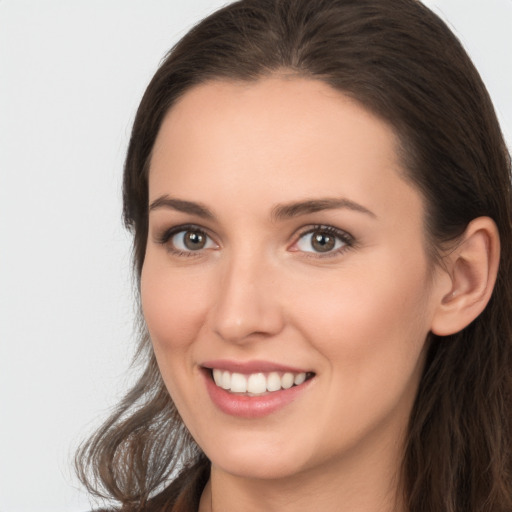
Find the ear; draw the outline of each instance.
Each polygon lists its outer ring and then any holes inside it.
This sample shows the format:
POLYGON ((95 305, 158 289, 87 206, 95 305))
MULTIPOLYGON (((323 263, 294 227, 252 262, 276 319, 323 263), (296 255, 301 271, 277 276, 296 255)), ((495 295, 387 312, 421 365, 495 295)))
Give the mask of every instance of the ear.
POLYGON ((454 250, 448 253, 443 259, 444 269, 448 274, 449 280, 442 279, 444 288, 441 294, 441 299, 435 310, 431 327, 431 331, 436 335, 445 336, 459 332, 472 322, 485 308, 490 299, 496 280, 498 269, 500 253, 500 243, 498 230, 493 220, 488 217, 480 217, 470 222, 454 250))

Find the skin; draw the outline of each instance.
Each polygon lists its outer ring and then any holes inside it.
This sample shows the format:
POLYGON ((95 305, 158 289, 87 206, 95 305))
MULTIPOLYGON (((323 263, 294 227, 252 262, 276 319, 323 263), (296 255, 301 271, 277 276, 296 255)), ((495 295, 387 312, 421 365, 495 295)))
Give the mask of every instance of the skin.
POLYGON ((188 429, 212 462, 212 476, 201 501, 201 511, 312 511, 401 511, 397 482, 405 430, 424 363, 426 339, 450 283, 427 260, 423 225, 424 209, 421 194, 404 178, 392 128, 356 103, 319 81, 277 75, 251 83, 211 82, 192 89, 167 114, 154 146, 149 175, 149 203, 165 196, 201 204, 211 212, 211 218, 159 204, 150 211, 147 250, 141 278, 143 310, 163 379, 188 429), (316 376, 294 402, 263 418, 239 418, 221 412, 212 402, 206 390, 200 363, 211 359, 264 360, 306 369, 316 376), (182 224, 198 226, 210 237, 204 249, 178 254, 172 240, 161 243, 162 233, 182 224), (314 252, 307 230, 317 225, 332 226, 350 234, 354 243, 328 253, 314 252), (344 206, 279 218, 272 215, 278 205, 325 198, 346 198, 369 212, 344 206))

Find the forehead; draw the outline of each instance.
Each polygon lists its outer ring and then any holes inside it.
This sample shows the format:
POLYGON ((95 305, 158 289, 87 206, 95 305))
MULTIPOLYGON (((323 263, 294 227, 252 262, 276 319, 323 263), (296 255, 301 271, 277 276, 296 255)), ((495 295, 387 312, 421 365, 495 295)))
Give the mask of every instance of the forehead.
MULTIPOLYGON (((394 165, 398 166, 395 149, 397 138, 391 126, 373 115, 356 101, 318 80, 307 79, 291 75, 277 75, 252 82, 230 81, 212 81, 196 86, 184 94, 166 115, 155 144, 153 154, 165 148, 169 139, 195 144, 197 149, 208 151, 217 144, 226 144, 226 139, 246 143, 249 137, 254 141, 253 151, 258 141, 262 152, 267 154, 279 145, 280 155, 305 152, 310 146, 298 147, 295 143, 300 139, 313 145, 322 141, 323 145, 342 142, 355 143, 361 134, 377 150, 385 148, 394 165)), ((355 151, 362 144, 356 144, 355 151)), ((171 148, 175 153, 178 148, 171 148)))
POLYGON ((246 195, 246 207, 255 199, 255 205, 291 201, 310 196, 343 196, 363 203, 377 211, 387 203, 418 201, 418 193, 401 177, 404 173, 397 151, 398 143, 394 130, 355 101, 320 81, 295 77, 276 76, 252 82, 236 82, 216 81, 200 85, 188 91, 166 115, 154 146, 150 169, 150 200, 159 194, 180 194, 185 199, 208 201, 214 196, 221 201, 246 195))

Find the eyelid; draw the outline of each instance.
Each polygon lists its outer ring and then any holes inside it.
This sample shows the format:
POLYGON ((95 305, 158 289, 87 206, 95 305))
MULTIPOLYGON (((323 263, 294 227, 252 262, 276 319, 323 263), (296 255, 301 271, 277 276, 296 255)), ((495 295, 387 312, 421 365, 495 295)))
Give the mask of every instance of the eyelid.
POLYGON ((320 224, 303 227, 294 238, 294 243, 287 249, 293 252, 299 252, 306 257, 325 258, 337 256, 352 248, 356 245, 356 240, 351 234, 344 230, 330 225, 321 224, 320 224), (315 251, 304 251, 296 247, 299 241, 306 235, 315 233, 316 232, 324 232, 335 237, 343 243, 341 247, 324 253, 315 251))
POLYGON ((206 250, 210 250, 213 248, 204 248, 196 250, 197 251, 191 250, 184 251, 175 247, 170 243, 173 237, 181 232, 192 231, 202 234, 215 244, 215 249, 219 248, 219 244, 215 240, 208 230, 196 224, 180 224, 182 225, 173 226, 167 229, 165 229, 155 235, 154 242, 161 245, 166 246, 167 251, 178 256, 197 256, 201 254, 206 250))

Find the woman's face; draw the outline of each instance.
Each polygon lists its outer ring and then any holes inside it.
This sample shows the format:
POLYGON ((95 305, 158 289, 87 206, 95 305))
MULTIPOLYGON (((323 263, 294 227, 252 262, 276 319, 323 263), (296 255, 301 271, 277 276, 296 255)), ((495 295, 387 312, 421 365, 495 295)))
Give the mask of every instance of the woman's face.
POLYGON ((395 135, 389 126, 340 93, 319 81, 274 76, 251 83, 210 82, 188 91, 166 116, 155 144, 149 172, 149 234, 141 284, 143 310, 163 379, 188 429, 216 468, 236 475, 275 478, 324 467, 337 471, 342 465, 363 463, 373 468, 397 463, 397 451, 410 413, 424 361, 426 339, 439 298, 434 274, 426 257, 422 197, 402 176, 403 169, 397 156, 395 135))

